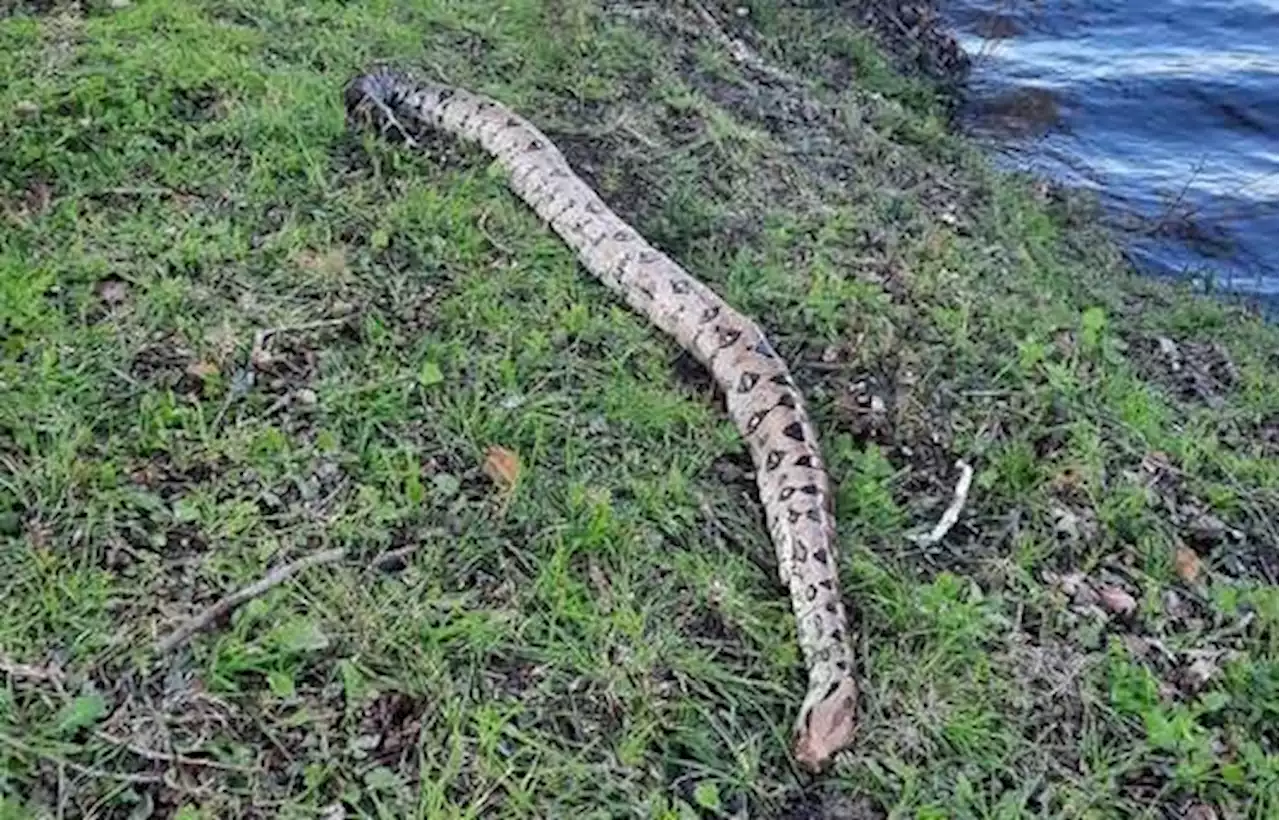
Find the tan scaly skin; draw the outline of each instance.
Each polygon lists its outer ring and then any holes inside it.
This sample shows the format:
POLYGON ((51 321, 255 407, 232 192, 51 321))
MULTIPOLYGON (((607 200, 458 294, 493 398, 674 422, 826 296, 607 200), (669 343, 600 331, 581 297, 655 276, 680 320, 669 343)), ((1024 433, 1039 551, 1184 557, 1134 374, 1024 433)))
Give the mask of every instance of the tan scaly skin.
POLYGON ((795 724, 793 754, 800 764, 817 771, 853 739, 857 693, 846 616, 840 592, 829 487, 816 436, 786 365, 754 323, 646 241, 607 207, 597 194, 572 171, 560 151, 538 129, 497 102, 462 90, 420 82, 398 72, 378 69, 354 79, 344 92, 348 113, 354 122, 362 119, 406 137, 423 132, 443 133, 479 145, 505 167, 511 188, 573 249, 586 269, 706 366, 726 395, 728 413, 747 441, 755 465, 759 492, 778 559, 780 579, 788 587, 809 676, 809 688, 795 724))

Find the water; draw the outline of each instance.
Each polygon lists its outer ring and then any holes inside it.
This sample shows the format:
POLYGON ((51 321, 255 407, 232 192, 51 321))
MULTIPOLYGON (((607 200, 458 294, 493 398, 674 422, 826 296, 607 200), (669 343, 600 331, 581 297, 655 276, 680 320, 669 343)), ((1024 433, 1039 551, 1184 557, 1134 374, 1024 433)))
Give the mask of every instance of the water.
POLYGON ((1277 244, 1280 127, 1277 118, 1280 6, 1273 0, 1015 0, 952 0, 943 7, 975 64, 970 85, 974 97, 966 116, 971 131, 991 139, 1009 164, 1099 192, 1139 269, 1158 275, 1185 277, 1256 300, 1271 314, 1276 310, 1280 261, 1277 244))

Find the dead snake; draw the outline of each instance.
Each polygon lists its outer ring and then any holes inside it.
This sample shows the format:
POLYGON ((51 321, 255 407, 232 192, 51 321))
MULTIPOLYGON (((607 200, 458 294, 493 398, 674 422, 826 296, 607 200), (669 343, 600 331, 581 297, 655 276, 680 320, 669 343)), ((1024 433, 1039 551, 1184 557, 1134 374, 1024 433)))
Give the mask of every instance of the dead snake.
POLYGON ((855 725, 856 691, 848 624, 839 586, 834 524, 828 480, 812 424, 806 414, 802 397, 785 364, 754 321, 734 310, 714 292, 649 243, 618 216, 572 170, 558 148, 533 125, 496 101, 458 89, 419 81, 401 72, 378 68, 353 79, 344 92, 349 119, 377 124, 384 132, 439 133, 478 144, 505 169, 511 189, 574 250, 584 267, 707 367, 726 397, 729 415, 748 443, 782 582, 788 587, 810 683, 794 728, 793 754, 799 763, 818 770, 851 741, 855 725))

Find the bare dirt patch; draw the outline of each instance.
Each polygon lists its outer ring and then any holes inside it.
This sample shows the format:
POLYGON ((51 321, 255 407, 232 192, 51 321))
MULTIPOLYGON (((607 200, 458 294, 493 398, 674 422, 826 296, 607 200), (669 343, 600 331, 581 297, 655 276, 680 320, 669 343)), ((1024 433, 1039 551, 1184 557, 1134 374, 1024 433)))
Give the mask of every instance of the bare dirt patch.
POLYGON ((1213 407, 1222 407, 1224 396, 1240 384, 1240 375, 1226 348, 1219 343, 1190 340, 1179 340, 1166 336, 1139 338, 1134 346, 1138 368, 1149 378, 1165 385, 1182 400, 1201 402, 1213 407))

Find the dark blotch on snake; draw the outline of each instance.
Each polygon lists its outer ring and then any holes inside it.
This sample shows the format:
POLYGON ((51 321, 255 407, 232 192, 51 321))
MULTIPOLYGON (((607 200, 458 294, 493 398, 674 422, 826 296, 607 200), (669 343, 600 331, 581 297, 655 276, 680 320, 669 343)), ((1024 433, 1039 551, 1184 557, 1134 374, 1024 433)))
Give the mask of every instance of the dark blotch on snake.
POLYGON ((783 430, 783 434, 787 437, 798 442, 803 442, 805 439, 803 428, 799 421, 794 421, 783 430))

